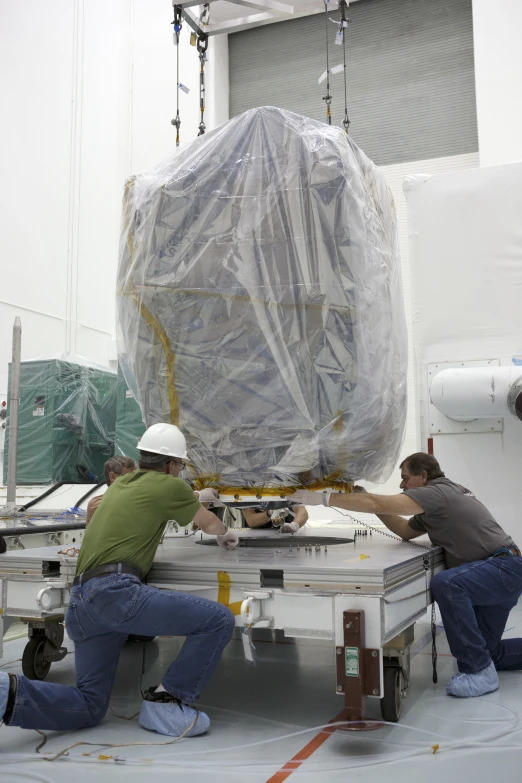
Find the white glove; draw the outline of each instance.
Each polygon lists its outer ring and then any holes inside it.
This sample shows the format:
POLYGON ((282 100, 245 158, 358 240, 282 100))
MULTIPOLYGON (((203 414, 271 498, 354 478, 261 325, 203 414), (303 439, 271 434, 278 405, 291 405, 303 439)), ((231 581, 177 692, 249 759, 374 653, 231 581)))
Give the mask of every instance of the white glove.
POLYGON ((315 492, 308 490, 298 490, 291 495, 286 499, 298 504, 312 506, 323 505, 323 493, 315 492))
POLYGON ((279 529, 280 533, 296 533, 300 530, 299 525, 296 521, 293 521, 289 523, 284 523, 279 529))
POLYGON ((232 530, 228 529, 224 534, 217 535, 217 542, 220 547, 227 549, 233 549, 238 546, 239 540, 237 534, 232 530))
POLYGON ((204 504, 208 504, 212 507, 223 507, 226 505, 220 501, 218 491, 212 488, 205 488, 202 490, 194 492, 200 502, 204 504))

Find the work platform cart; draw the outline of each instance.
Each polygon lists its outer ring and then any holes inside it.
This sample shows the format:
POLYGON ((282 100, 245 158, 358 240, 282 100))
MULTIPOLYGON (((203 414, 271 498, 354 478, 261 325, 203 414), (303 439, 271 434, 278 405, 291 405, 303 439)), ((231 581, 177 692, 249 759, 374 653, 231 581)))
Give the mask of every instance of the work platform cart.
MULTIPOLYGON (((331 640, 336 663, 336 692, 344 699, 344 719, 364 723, 366 697, 380 699, 383 719, 396 722, 400 717, 401 698, 407 694, 410 678, 410 654, 414 623, 423 616, 431 602, 430 581, 433 574, 445 568, 441 549, 419 546, 374 532, 330 527, 326 529, 304 529, 292 536, 270 531, 240 531, 240 545, 234 550, 220 549, 214 538, 197 533, 168 536, 159 547, 146 583, 160 589, 188 592, 228 605, 236 618, 236 623, 247 636, 249 629, 266 628, 279 629, 289 638, 331 640)), ((61 660, 67 652, 63 646, 65 614, 76 566, 75 550, 51 546, 7 552, 0 557, 1 606, 0 641, 3 635, 3 618, 22 617, 29 625, 29 641, 24 653, 23 670, 29 677, 44 679, 54 661, 61 660)))

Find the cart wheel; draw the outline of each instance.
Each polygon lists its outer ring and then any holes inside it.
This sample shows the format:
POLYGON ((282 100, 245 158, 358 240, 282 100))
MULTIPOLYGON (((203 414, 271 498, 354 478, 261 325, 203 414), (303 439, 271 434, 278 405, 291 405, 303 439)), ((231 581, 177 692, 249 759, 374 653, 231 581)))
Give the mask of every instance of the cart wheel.
POLYGON ((22 660, 22 669, 23 673, 28 679, 37 680, 43 680, 47 675, 51 666, 51 662, 45 660, 44 655, 44 651, 47 640, 45 636, 33 636, 28 642, 24 650, 22 660))
POLYGON ((401 668, 396 666, 385 666, 383 673, 384 695, 380 701, 382 718, 386 721, 391 722, 398 722, 400 717, 401 707, 401 681, 402 675, 401 668))

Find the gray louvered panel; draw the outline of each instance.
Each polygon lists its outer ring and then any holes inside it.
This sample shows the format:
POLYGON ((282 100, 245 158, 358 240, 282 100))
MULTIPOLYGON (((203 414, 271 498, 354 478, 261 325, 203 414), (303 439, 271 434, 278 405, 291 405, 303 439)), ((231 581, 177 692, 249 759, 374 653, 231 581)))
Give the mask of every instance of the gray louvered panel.
MULTIPOLYGON (((348 107, 351 123, 350 132, 357 144, 377 163, 382 165, 470 153, 478 150, 475 96, 471 0, 360 0, 348 9, 352 20, 347 39, 348 107)), ((275 105, 318 119, 325 119, 324 93, 326 84, 318 85, 318 78, 325 69, 325 21, 323 13, 235 33, 229 36, 230 68, 230 108, 232 117, 254 106, 275 105)), ((342 73, 331 78, 333 122, 340 125, 344 115, 344 91, 342 73)), ((330 67, 342 63, 342 48, 334 45, 336 26, 329 21, 330 67)), ((328 15, 337 19, 340 12, 333 11, 328 15)))

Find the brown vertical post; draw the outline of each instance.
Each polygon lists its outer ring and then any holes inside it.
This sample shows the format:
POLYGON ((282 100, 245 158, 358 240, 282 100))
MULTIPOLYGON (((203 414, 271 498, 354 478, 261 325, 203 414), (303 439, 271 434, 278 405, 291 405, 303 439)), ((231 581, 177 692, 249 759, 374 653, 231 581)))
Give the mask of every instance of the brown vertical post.
POLYGON ((337 647, 336 652, 337 668, 337 692, 344 694, 345 711, 347 720, 364 720, 365 695, 364 612, 350 610, 343 612, 344 647, 337 647))
MULTIPOLYGON (((380 671, 380 661, 379 650, 365 648, 365 635, 364 610, 348 610, 343 612, 343 638, 344 646, 336 648, 337 693, 344 694, 344 704, 343 719, 350 721, 361 721, 360 729, 378 728, 380 724, 365 721, 365 695, 379 695, 380 671)), ((350 728, 358 728, 356 725, 350 728)))

